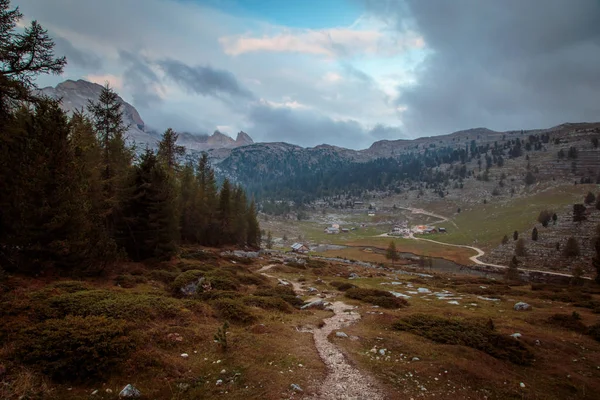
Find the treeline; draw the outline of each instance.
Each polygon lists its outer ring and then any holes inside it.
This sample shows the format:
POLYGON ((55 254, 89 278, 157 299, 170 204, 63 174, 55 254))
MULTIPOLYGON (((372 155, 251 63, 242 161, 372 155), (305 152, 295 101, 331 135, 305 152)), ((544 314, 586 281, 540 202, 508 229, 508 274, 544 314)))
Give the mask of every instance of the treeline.
POLYGON ((254 203, 249 203, 243 190, 225 181, 219 188, 205 154, 196 165, 178 165, 177 158, 185 150, 177 144, 177 134, 170 129, 165 132, 156 152, 147 148, 139 158, 126 141, 126 129, 117 94, 106 85, 97 102, 90 102, 86 113, 82 110, 68 117, 61 108, 59 101, 38 97, 32 78, 41 73, 61 73, 67 60, 54 57, 52 41, 44 30, 35 23, 21 35, 13 32, 20 15, 17 10, 8 10, 8 1, 0 0, 1 43, 0 60, 3 69, 0 73, 0 267, 10 271, 37 273, 47 270, 84 273, 96 273, 119 258, 127 257, 134 260, 153 258, 166 259, 176 254, 180 244, 260 246, 260 234, 254 203))

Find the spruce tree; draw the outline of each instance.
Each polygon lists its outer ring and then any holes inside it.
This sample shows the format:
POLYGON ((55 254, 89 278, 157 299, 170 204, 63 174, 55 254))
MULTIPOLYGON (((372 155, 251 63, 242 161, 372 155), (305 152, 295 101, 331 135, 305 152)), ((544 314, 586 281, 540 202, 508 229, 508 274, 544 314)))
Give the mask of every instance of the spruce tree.
POLYGON ((563 251, 563 255, 568 258, 580 256, 580 252, 579 245, 577 241, 574 237, 569 237, 563 251))
POLYGON ((391 260, 393 265, 394 265, 395 261, 399 260, 399 256, 397 251, 396 249, 395 242, 392 240, 389 245, 386 251, 386 259, 391 260))
POLYGON ((251 247, 257 248, 260 247, 261 239, 261 232, 257 218, 256 206, 254 200, 252 200, 246 214, 247 222, 247 244, 251 247))
POLYGON ((101 166, 102 198, 103 198, 102 213, 107 232, 112 236, 114 235, 114 227, 118 217, 120 204, 123 200, 122 193, 133 156, 132 150, 127 148, 124 136, 128 128, 123 121, 123 113, 118 95, 107 83, 101 91, 97 102, 88 101, 88 111, 91 115, 94 126, 99 142, 102 155, 101 166))
POLYGON ((161 139, 158 143, 158 157, 166 166, 168 170, 174 172, 179 169, 178 158, 185 154, 185 147, 177 145, 177 142, 179 135, 169 127, 163 134, 161 139))
POLYGON ((537 241, 538 239, 538 231, 536 227, 534 227, 532 231, 532 239, 533 241, 537 241))

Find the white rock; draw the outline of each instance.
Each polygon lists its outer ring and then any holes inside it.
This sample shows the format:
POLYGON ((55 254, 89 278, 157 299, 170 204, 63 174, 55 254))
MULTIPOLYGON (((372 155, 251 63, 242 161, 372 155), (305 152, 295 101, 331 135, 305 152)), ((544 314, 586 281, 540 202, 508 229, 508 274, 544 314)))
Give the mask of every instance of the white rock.
POLYGON ((119 397, 132 398, 137 398, 141 397, 141 392, 131 384, 128 384, 123 388, 119 394, 119 397))
POLYGON ((226 370, 224 369, 223 370, 222 369, 220 373, 222 374, 225 374, 226 372, 226 370))
POLYGON ((420 358, 416 357, 414 357, 413 356, 412 361, 420 361, 420 358))
POLYGON ((510 336, 518 339, 519 338, 522 336, 520 333, 514 333, 510 335, 510 336))
POLYGON ((96 395, 98 392, 98 390, 93 390, 95 391, 92 391, 91 395, 96 395))
POLYGON ((384 356, 386 353, 387 349, 380 349, 379 352, 380 355, 384 356))
POLYGON ((448 304, 457 305, 459 305, 458 301, 454 300, 450 301, 448 301, 448 304))
POLYGON ((344 338, 348 338, 348 335, 346 333, 339 331, 337 332, 336 333, 336 337, 344 338))
POLYGON ((223 384, 223 380, 220 379, 216 381, 216 386, 221 386, 223 384))
POLYGON ((290 387, 293 391, 298 392, 303 392, 303 389, 297 384, 291 384, 290 387))
POLYGON ((432 291, 427 288, 418 288, 417 291, 422 294, 431 293, 431 292, 432 291))
POLYGON ((522 382, 521 381, 520 386, 521 388, 525 388, 525 384, 522 382))
POLYGON ((514 310, 517 311, 529 311, 532 309, 531 305, 528 304, 524 302, 519 302, 514 305, 514 310))
POLYGON ((398 298, 411 298, 411 296, 398 292, 393 291, 389 291, 391 294, 398 298))
POLYGON ((187 358, 190 356, 186 353, 182 353, 181 356, 183 358, 187 358))

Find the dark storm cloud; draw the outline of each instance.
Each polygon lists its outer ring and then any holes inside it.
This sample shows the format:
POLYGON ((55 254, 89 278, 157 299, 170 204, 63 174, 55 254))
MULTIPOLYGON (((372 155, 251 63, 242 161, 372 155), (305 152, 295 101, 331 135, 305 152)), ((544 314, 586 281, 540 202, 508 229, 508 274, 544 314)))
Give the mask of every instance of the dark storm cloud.
POLYGON ((157 86, 160 86, 160 79, 151 68, 147 60, 140 56, 126 51, 119 51, 119 56, 122 63, 127 66, 123 76, 124 84, 130 91, 133 97, 133 101, 134 105, 146 108, 160 103, 162 100, 155 90, 157 86))
POLYGON ((336 121, 327 116, 312 110, 300 109, 292 109, 284 107, 275 107, 262 103, 256 103, 250 110, 248 117, 252 126, 250 130, 255 134, 260 141, 270 142, 275 141, 281 141, 308 146, 314 146, 325 143, 334 143, 339 146, 355 149, 367 148, 376 140, 392 138, 398 138, 403 135, 398 128, 378 125, 371 130, 365 129, 359 122, 352 120, 336 121))
POLYGON ((569 122, 600 120, 600 67, 600 0, 493 1, 465 0, 364 0, 370 10, 400 30, 415 29, 422 35, 431 54, 427 57, 417 76, 417 85, 399 88, 400 95, 396 102, 407 109, 401 116, 412 136, 446 133, 450 131, 483 125, 495 129, 513 129, 543 127, 569 122))
POLYGON ((68 40, 58 35, 54 35, 53 38, 55 45, 54 51, 55 55, 59 57, 66 56, 68 64, 94 71, 100 70, 102 67, 102 62, 101 58, 94 54, 78 49, 68 40))
POLYGON ((209 66, 190 66, 179 61, 175 60, 163 60, 158 63, 165 73, 169 77, 189 92, 206 96, 214 96, 225 100, 228 98, 239 98, 249 100, 254 99, 254 94, 240 84, 235 75, 228 71, 219 69, 215 69, 209 66))

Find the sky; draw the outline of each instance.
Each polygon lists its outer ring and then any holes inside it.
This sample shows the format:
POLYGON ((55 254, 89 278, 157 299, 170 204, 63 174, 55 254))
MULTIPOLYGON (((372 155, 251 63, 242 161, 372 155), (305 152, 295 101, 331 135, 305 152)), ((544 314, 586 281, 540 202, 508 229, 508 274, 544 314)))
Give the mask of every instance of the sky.
POLYGON ((84 79, 102 84, 108 81, 124 99, 135 106, 148 126, 160 131, 167 128, 194 133, 212 133, 215 129, 234 137, 241 130, 262 142, 283 141, 304 146, 327 144, 356 149, 368 148, 374 141, 432 136, 478 127, 500 130, 544 128, 567 122, 600 121, 600 0, 236 0, 13 0, 25 16, 25 23, 36 18, 56 41, 56 55, 65 55, 69 63, 62 76, 41 76, 39 86, 53 86, 66 79, 84 79))

